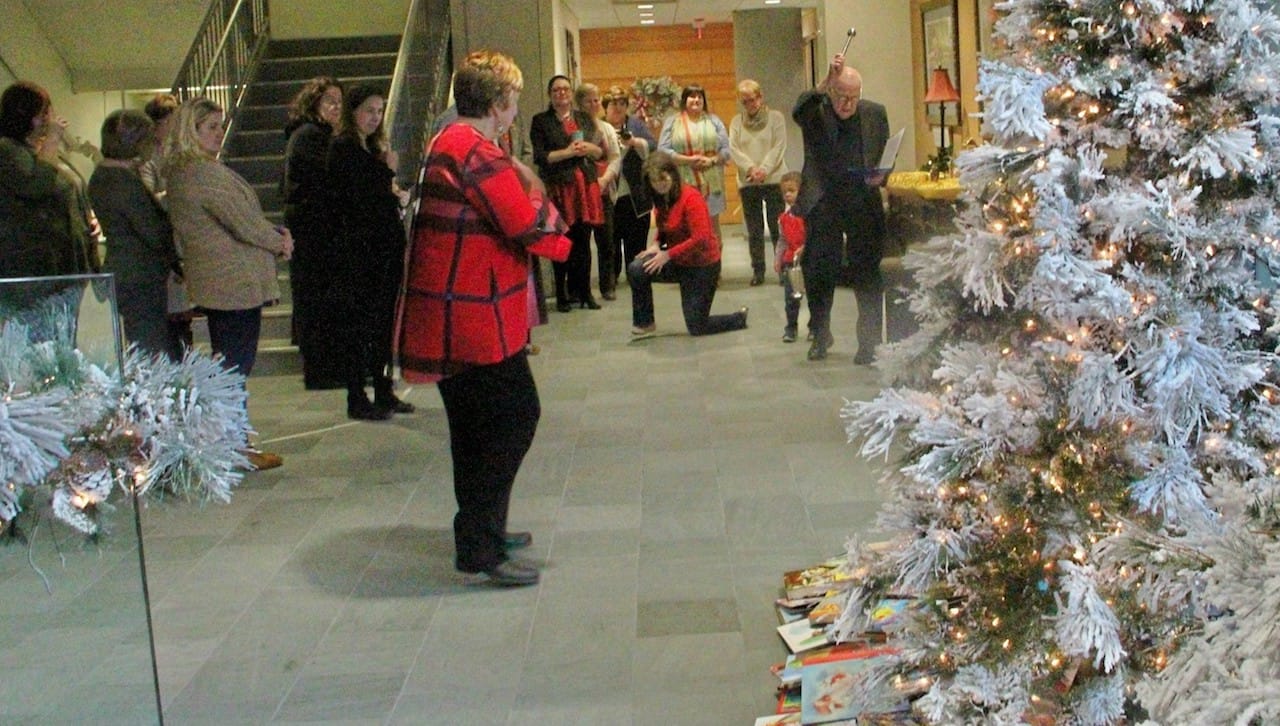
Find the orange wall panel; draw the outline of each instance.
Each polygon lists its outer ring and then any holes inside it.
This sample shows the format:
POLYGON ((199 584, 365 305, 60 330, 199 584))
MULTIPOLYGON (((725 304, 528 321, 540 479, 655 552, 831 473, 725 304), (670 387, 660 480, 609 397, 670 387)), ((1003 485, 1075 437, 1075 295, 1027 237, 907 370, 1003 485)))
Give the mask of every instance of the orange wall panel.
MULTIPOLYGON (((731 23, 714 23, 705 26, 700 40, 691 26, 667 26, 581 29, 579 41, 583 79, 606 89, 613 84, 628 88, 639 77, 668 75, 679 84, 698 83, 706 89, 710 108, 727 126, 738 111, 734 57, 733 27, 731 23)), ((720 216, 723 223, 734 223, 742 221, 736 182, 736 170, 730 163, 726 168, 726 211, 720 216)))

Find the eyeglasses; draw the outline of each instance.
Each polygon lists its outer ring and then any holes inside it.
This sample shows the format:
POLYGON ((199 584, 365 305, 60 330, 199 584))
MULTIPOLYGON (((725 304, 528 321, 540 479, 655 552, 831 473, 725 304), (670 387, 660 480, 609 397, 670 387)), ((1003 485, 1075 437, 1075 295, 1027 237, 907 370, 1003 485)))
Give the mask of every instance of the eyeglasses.
POLYGON ((839 105, 850 105, 855 104, 859 101, 861 96, 860 92, 852 94, 839 94, 833 91, 829 94, 833 103, 839 105))

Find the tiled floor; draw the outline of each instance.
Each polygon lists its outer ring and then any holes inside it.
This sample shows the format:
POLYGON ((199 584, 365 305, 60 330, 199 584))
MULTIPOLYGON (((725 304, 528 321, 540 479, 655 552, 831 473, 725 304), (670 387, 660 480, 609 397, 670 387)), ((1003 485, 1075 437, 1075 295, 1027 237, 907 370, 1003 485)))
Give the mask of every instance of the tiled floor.
POLYGON ((471 583, 453 570, 451 466, 443 408, 433 386, 401 391, 420 411, 385 423, 349 423, 342 391, 306 392, 295 377, 251 380, 251 415, 265 447, 284 454, 285 467, 248 476, 228 505, 159 504, 145 511, 146 542, 165 720, 172 724, 304 723, 393 724, 743 724, 772 711, 774 679, 766 669, 784 656, 773 606, 782 572, 839 552, 847 536, 870 531, 881 496, 874 471, 847 442, 838 413, 844 399, 868 398, 878 389, 875 371, 853 365, 855 304, 850 290, 838 290, 834 311, 835 348, 826 362, 805 362, 806 343, 784 344, 781 287, 748 287, 749 267, 738 228, 730 227, 718 312, 751 305, 749 330, 696 339, 684 333, 674 286, 657 289, 659 337, 631 343, 629 292, 599 310, 557 314, 533 335, 542 352, 532 360, 544 410, 538 435, 515 486, 511 527, 532 530, 536 544, 523 556, 543 566, 537 587, 501 590, 471 583))

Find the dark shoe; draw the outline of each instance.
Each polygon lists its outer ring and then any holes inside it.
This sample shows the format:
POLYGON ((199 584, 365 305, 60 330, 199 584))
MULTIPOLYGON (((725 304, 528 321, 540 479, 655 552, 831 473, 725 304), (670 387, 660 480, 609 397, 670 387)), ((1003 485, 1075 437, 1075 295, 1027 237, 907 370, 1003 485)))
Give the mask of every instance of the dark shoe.
POLYGON ((591 296, 590 295, 579 301, 580 307, 584 309, 597 310, 601 309, 601 305, 591 296))
POLYGON ((558 301, 556 304, 556 309, 558 312, 565 313, 571 312, 572 308, 571 303, 566 300, 564 301, 558 301))
POLYGON ((764 280, 764 273, 765 272, 761 271, 754 272, 749 284, 751 286, 759 286, 763 284, 764 280))
POLYGON ((793 327, 786 327, 781 340, 785 343, 795 343, 797 336, 797 329, 793 327))
POLYGON ((821 360, 827 358, 827 351, 834 342, 834 338, 829 331, 824 331, 823 333, 815 335, 814 341, 807 354, 807 358, 812 361, 821 360))
POLYGON ((383 396, 375 396, 374 405, 376 407, 390 412, 394 414, 408 414, 416 412, 416 407, 412 404, 400 399, 393 394, 387 394, 383 396))
POLYGON ((370 402, 367 398, 349 398, 347 412, 348 418, 356 420, 375 421, 384 421, 390 419, 393 415, 391 410, 379 407, 370 402))
POLYGON ((248 461, 249 471, 261 471, 276 468, 282 466, 283 462, 282 457, 276 454, 267 452, 260 451, 256 449, 247 449, 241 452, 248 461))
POLYGON ((873 352, 860 347, 853 360, 856 365, 871 365, 873 362, 875 357, 873 352))
POLYGON ((602 291, 601 294, 602 298, 607 301, 612 301, 616 300, 616 294, 612 290, 608 291, 602 291))
POLYGON ((745 329, 747 326, 747 322, 749 311, 749 306, 742 306, 738 311, 741 317, 743 326, 745 329))
POLYGON ((521 549, 528 547, 532 544, 533 538, 531 532, 525 531, 520 531, 516 532, 507 532, 504 536, 504 547, 507 551, 521 549))
POLYGON ((507 560, 486 571, 490 584, 507 587, 535 585, 539 580, 539 572, 535 567, 511 560, 507 560))

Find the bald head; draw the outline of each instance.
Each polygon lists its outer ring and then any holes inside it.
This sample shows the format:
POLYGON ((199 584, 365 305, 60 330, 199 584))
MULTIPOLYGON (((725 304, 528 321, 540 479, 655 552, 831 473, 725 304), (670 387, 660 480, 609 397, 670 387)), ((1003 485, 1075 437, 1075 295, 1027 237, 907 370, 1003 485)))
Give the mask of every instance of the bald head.
POLYGON ((863 82, 860 73, 852 67, 844 66, 835 80, 828 85, 828 94, 831 100, 836 116, 843 120, 851 117, 857 112, 857 104, 861 97, 863 82))

